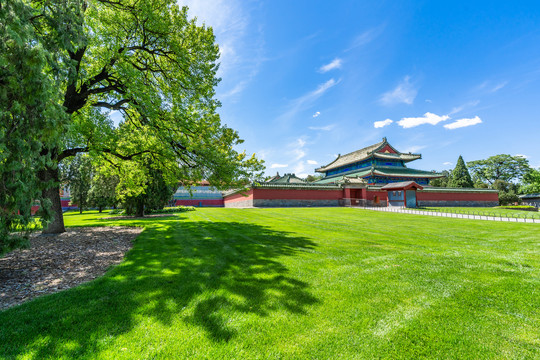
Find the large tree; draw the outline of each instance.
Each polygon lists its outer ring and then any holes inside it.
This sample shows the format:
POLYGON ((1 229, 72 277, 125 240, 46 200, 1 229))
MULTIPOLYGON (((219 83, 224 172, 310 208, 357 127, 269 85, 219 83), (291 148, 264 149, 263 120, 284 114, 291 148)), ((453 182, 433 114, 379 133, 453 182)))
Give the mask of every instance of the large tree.
POLYGON ((461 155, 460 155, 457 161, 456 166, 452 172, 448 182, 447 187, 456 188, 473 188, 473 182, 466 165, 461 155))
POLYGON ((62 72, 62 66, 47 48, 35 40, 37 36, 29 21, 34 15, 34 9, 19 0, 0 1, 0 255, 24 243, 34 224, 31 215, 31 208, 35 201, 41 200, 42 220, 47 220, 47 202, 41 199, 41 191, 51 184, 46 182, 39 181, 37 174, 48 166, 54 166, 50 153, 42 154, 42 149, 55 147, 67 118, 61 106, 61 94, 58 79, 52 74, 62 72))
MULTIPOLYGON (((61 0, 37 1, 33 3, 34 12, 29 19, 37 30, 36 42, 57 50, 58 58, 70 66, 68 71, 54 73, 62 82, 63 97, 62 102, 68 122, 60 145, 43 146, 41 154, 53 159, 41 176, 42 180, 59 183, 58 163, 81 152, 90 152, 92 156, 100 156, 118 167, 118 161, 140 162, 141 155, 146 154, 174 169, 177 178, 194 181, 207 179, 216 186, 223 188, 251 175, 262 168, 260 161, 235 150, 235 146, 241 143, 238 133, 222 125, 216 110, 220 104, 214 97, 214 89, 219 80, 216 75, 219 50, 211 28, 201 27, 187 17, 187 7, 179 8, 175 0, 61 0), (121 127, 112 122, 108 110, 122 115, 121 127)), ((51 200, 56 219, 43 231, 50 233, 64 232, 58 186, 45 190, 44 196, 51 200)))
POLYGON ((475 182, 487 182, 491 187, 498 180, 508 182, 519 180, 527 173, 530 171, 530 167, 526 158, 519 156, 513 156, 505 154, 498 155, 492 156, 487 159, 468 162, 467 165, 472 173, 475 180, 475 182))
POLYGON ((536 169, 531 169, 531 171, 524 175, 523 178, 522 185, 519 190, 523 194, 540 193, 540 168, 536 169))

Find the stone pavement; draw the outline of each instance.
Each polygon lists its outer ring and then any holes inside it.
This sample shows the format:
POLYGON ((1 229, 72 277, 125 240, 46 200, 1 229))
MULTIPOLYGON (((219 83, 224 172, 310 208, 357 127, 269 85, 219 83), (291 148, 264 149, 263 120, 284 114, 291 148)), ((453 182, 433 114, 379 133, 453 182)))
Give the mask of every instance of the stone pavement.
POLYGON ((358 207, 362 209, 380 211, 387 212, 406 213, 413 214, 434 216, 467 219, 483 220, 496 221, 513 222, 534 223, 540 223, 540 218, 507 217, 491 216, 487 215, 471 214, 466 214, 447 212, 439 212, 423 210, 402 208, 398 207, 358 207))

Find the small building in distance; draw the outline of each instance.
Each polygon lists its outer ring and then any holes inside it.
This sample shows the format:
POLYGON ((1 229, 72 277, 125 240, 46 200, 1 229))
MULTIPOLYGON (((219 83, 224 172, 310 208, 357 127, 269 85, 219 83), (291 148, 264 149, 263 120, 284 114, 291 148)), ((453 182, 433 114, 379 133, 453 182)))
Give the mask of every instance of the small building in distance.
POLYGON ((293 173, 287 174, 287 173, 280 177, 279 172, 276 175, 266 182, 266 183, 273 184, 305 184, 306 182, 305 180, 298 177, 293 173))
POLYGON ((421 154, 402 153, 389 144, 385 136, 381 142, 374 144, 353 152, 344 155, 340 155, 332 162, 315 170, 317 172, 324 174, 323 178, 316 182, 322 184, 337 183, 345 177, 352 177, 365 179, 368 185, 383 185, 396 182, 411 181, 424 186, 429 185, 430 179, 443 177, 443 174, 431 171, 418 170, 407 167, 405 164, 421 158, 421 154))
POLYGON ((189 188, 181 185, 177 190, 173 196, 173 205, 178 206, 214 207, 223 207, 224 205, 222 192, 212 187, 208 181, 204 180, 189 188))
POLYGON ((534 206, 540 208, 540 193, 535 193, 537 194, 529 194, 519 195, 524 205, 529 205, 534 206))

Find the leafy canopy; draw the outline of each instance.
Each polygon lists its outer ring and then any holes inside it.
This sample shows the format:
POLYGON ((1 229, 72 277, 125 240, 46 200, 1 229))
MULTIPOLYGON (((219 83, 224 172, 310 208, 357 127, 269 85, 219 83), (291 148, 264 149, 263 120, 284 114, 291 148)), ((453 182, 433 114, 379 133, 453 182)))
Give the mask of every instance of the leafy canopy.
MULTIPOLYGON (((39 181, 37 174, 47 166, 52 166, 51 154, 42 154, 43 147, 53 147, 57 145, 67 117, 61 106, 61 95, 58 80, 52 73, 62 71, 62 65, 42 43, 35 41, 37 35, 29 20, 34 14, 34 10, 21 1, 0 1, 0 255, 24 243, 34 226, 31 216, 31 208, 35 200, 40 200, 41 190, 51 184, 39 181)), ((42 220, 45 221, 50 218, 48 202, 41 200, 42 220)))
POLYGON ((492 186, 497 180, 508 182, 510 182, 521 179, 524 175, 530 171, 528 160, 526 158, 519 156, 513 156, 505 154, 498 155, 492 156, 487 159, 468 162, 467 164, 470 170, 473 174, 473 178, 478 182, 486 182, 492 186))

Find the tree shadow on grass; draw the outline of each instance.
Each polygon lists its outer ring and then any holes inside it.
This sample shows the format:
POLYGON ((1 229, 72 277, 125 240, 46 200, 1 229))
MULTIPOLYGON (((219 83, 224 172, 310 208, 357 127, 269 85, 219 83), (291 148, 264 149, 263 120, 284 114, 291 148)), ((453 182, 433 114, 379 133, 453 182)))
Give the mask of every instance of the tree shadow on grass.
POLYGON ((228 341, 237 335, 236 330, 228 325, 230 313, 242 313, 265 317, 276 311, 303 314, 307 306, 319 301, 310 293, 308 284, 289 276, 287 267, 282 263, 283 259, 314 247, 314 243, 308 239, 257 225, 233 222, 199 222, 169 218, 163 219, 144 219, 130 225, 146 225, 146 230, 139 236, 124 262, 96 281, 67 291, 44 297, 0 313, 0 355, 15 357, 26 354, 32 358, 61 357, 91 358, 112 344, 117 336, 130 331, 142 322, 170 327, 174 332, 174 323, 179 320, 197 329, 202 329, 209 339, 216 342, 228 341))

